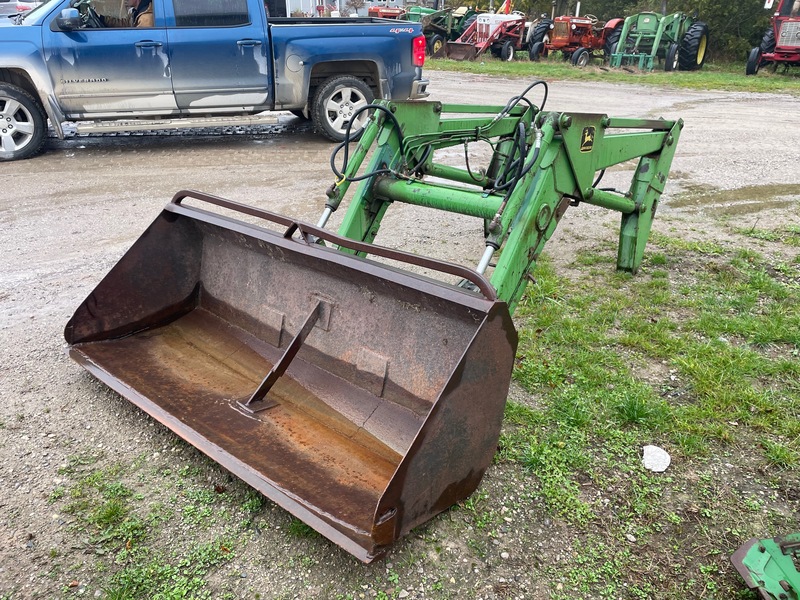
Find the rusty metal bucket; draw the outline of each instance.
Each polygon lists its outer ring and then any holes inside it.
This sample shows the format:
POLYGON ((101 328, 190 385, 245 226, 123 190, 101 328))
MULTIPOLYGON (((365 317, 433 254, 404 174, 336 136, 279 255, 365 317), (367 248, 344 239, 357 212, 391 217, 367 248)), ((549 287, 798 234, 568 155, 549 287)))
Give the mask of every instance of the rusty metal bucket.
POLYGON ((459 61, 469 61, 474 60, 477 56, 477 49, 475 44, 467 42, 447 42, 445 49, 447 57, 448 58, 459 61))
POLYGON ((496 450, 518 337, 508 311, 485 278, 468 269, 369 245, 369 253, 470 279, 481 290, 481 294, 321 245, 318 240, 363 251, 368 246, 269 212, 193 192, 179 192, 77 310, 64 331, 71 357, 105 383, 285 509, 363 561, 370 562, 398 538, 475 491, 496 450), (286 226, 284 235, 185 203, 187 197, 286 226))

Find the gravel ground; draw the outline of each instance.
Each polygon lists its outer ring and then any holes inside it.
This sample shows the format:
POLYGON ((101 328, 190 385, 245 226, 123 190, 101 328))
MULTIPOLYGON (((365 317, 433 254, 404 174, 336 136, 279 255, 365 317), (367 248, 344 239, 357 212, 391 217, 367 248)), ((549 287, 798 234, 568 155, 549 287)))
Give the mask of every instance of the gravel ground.
MULTIPOLYGON (((328 164, 331 147, 296 119, 282 113, 271 126, 157 136, 70 136, 65 142, 52 139, 43 157, 0 166, 4 189, 0 201, 0 453, 0 599, 102 596, 100 568, 67 514, 51 501, 54 490, 66 484, 65 468, 81 456, 103 456, 99 463, 147 464, 150 474, 191 469, 197 479, 228 487, 230 497, 246 502, 248 489, 89 376, 66 356, 62 330, 73 311, 179 189, 196 189, 314 222, 322 208, 325 190, 333 180, 328 164)), ((293 523, 282 510, 266 503, 256 515, 257 530, 244 539, 235 559, 214 574, 209 584, 215 596, 277 598, 379 596, 386 574, 405 569, 398 598, 546 598, 550 584, 537 578, 536 564, 559 565, 576 541, 575 533, 548 518, 541 507, 526 502, 524 485, 500 467, 492 467, 481 488, 507 515, 490 553, 482 560, 471 559, 459 534, 459 513, 448 513, 406 539, 385 561, 365 567, 320 537, 289 535, 293 523)), ((607 113, 615 116, 683 118, 686 123, 656 226, 683 230, 688 238, 727 235, 717 225, 721 217, 759 226, 784 220, 798 223, 800 148, 795 144, 776 145, 776 140, 797 140, 800 129, 776 116, 800 113, 800 99, 777 95, 661 89, 598 83, 552 82, 547 109, 607 113)), ((482 251, 479 224, 440 213, 419 222, 411 208, 400 208, 387 223, 386 244, 473 265, 482 251)), ((503 104, 527 85, 527 81, 432 71, 432 100, 503 104)), ((615 220, 600 209, 582 207, 569 214, 546 250, 567 268, 567 257, 597 237, 615 235, 605 225, 615 220)), ((136 492, 154 503, 169 494, 170 475, 140 477, 136 492)), ((242 507, 233 499, 225 508, 234 521, 242 507)), ((192 534, 175 528, 175 540, 192 534)), ((610 177, 628 179, 628 171, 610 177)))

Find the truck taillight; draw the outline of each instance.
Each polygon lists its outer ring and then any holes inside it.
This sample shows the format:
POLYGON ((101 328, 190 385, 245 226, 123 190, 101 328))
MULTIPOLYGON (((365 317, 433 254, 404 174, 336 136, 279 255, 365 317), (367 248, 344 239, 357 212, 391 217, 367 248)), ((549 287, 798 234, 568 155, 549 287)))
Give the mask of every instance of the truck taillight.
POLYGON ((421 35, 413 39, 413 65, 419 67, 424 66, 426 49, 426 39, 424 35, 421 35))

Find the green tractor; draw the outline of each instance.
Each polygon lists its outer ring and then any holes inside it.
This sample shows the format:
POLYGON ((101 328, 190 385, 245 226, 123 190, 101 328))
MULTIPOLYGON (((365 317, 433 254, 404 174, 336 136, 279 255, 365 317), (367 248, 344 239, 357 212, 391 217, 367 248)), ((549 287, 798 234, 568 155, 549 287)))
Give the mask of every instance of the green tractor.
POLYGON ((660 60, 666 71, 682 70, 687 71, 696 70, 702 67, 706 59, 709 35, 707 24, 681 12, 668 15, 652 12, 643 12, 626 18, 620 34, 620 39, 612 52, 609 63, 611 67, 631 66, 650 72, 660 60))
POLYGON ((422 23, 426 42, 427 53, 431 56, 440 57, 445 55, 445 46, 448 41, 456 41, 477 16, 478 11, 468 7, 448 8, 440 10, 419 6, 410 6, 402 18, 409 21, 422 23))

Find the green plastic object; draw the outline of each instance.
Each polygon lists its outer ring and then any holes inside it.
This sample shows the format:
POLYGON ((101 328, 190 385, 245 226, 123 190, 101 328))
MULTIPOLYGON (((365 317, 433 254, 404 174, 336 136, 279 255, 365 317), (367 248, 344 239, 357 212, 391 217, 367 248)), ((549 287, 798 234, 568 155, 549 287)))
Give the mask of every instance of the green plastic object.
MULTIPOLYGON (((601 114, 548 112, 519 97, 505 106, 451 105, 434 102, 381 102, 385 110, 377 111, 328 194, 327 211, 335 211, 353 183, 359 182, 338 231, 340 236, 373 244, 386 212, 393 203, 401 202, 475 217, 484 221, 485 253, 475 270, 488 276, 493 287, 512 313, 523 295, 533 267, 568 207, 587 203, 620 212, 620 223, 617 268, 634 274, 639 269, 661 193, 663 192, 683 123, 679 120, 614 118, 601 114), (601 188, 598 184, 606 169, 633 160, 638 162, 627 190, 601 188), (439 159, 440 153, 469 156, 471 144, 494 150, 486 168, 478 170, 474 163, 461 168, 439 159), (360 168, 368 156, 372 157, 364 172, 360 168)), ((357 252, 340 247, 343 252, 357 252)))
POLYGON ((766 539, 751 538, 731 556, 731 561, 750 589, 755 589, 763 600, 797 600, 800 596, 800 572, 798 572, 798 561, 800 561, 800 532, 766 539))

